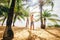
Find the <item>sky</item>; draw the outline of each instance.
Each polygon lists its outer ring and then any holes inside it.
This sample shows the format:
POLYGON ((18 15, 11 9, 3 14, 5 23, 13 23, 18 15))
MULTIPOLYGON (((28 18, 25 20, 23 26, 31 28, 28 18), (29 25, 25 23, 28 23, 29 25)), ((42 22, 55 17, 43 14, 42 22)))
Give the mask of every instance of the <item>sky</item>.
MULTIPOLYGON (((32 6, 30 7, 30 12, 39 12, 40 10, 39 10, 39 5, 34 6, 35 5, 35 3, 38 3, 38 0, 29 0, 30 1, 30 5, 32 6), (34 5, 33 4, 34 4, 34 5), (36 8, 35 7, 36 7, 36 8), (34 9, 35 8, 35 9, 34 9)), ((54 8, 53 8, 53 12, 52 13, 57 14, 60 17, 60 0, 54 0, 54 8)), ((24 27, 26 25, 26 18, 25 21, 22 20, 22 21, 18 20, 15 22, 15 26, 18 26, 19 27, 23 26, 24 27)), ((35 26, 36 28, 38 26, 39 27, 40 26, 40 21, 34 23, 35 26)), ((48 7, 46 8, 46 7, 44 9, 50 9, 50 7, 48 7)), ((6 22, 4 23, 5 26, 6 22)), ((1 24, 1 23, 0 23, 1 24)))

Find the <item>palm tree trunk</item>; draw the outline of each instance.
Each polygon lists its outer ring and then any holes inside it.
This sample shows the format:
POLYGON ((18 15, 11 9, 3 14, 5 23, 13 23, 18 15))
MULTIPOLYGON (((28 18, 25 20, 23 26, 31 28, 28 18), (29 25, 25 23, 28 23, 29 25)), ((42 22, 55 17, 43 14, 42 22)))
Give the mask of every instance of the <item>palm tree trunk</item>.
POLYGON ((27 28, 29 24, 29 20, 27 16, 26 27, 27 28))
POLYGON ((13 22, 13 28, 15 26, 14 23, 16 22, 13 22))
POLYGON ((5 21, 6 17, 4 17, 4 19, 2 23, 2 27, 5 21))
POLYGON ((40 0, 40 12, 41 24, 41 28, 44 29, 43 24, 42 13, 42 9, 43 5, 42 0, 40 0))
POLYGON ((13 28, 15 25, 14 24, 16 20, 17 14, 15 14, 13 24, 13 28))
POLYGON ((46 18, 44 18, 44 30, 46 26, 46 18))
POLYGON ((12 0, 12 1, 9 11, 7 20, 6 24, 6 28, 3 35, 3 39, 1 40, 12 40, 14 36, 14 34, 11 27, 13 17, 15 4, 15 0, 12 0))

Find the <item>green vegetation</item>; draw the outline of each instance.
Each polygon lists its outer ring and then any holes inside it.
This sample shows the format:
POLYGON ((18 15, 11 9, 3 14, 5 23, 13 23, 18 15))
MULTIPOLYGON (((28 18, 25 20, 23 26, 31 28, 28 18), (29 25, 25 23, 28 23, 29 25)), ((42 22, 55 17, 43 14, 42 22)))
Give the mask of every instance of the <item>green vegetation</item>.
MULTIPOLYGON (((18 1, 20 0, 16 0, 16 4, 14 10, 15 8, 14 13, 13 22, 13 27, 14 25, 14 24, 18 18, 18 20, 24 19, 22 20, 26 19, 23 17, 28 17, 29 15, 28 16, 28 11, 24 9, 23 8, 22 0, 18 1), (19 4, 20 4, 20 5, 19 6, 19 4)), ((7 18, 8 16, 9 8, 6 6, 0 5, 0 14, 1 12, 0 16, 5 17, 2 19, 0 19, 2 22, 3 20, 2 24, 3 26, 3 24, 7 18)), ((5 4, 4 3, 4 5, 5 5, 5 4)))
MULTIPOLYGON (((13 33, 11 26, 13 22, 13 27, 14 25, 15 27, 14 23, 17 21, 15 20, 21 20, 21 19, 25 20, 25 17, 27 19, 26 22, 26 27, 28 27, 29 21, 29 16, 30 18, 29 14, 29 10, 28 10, 30 6, 29 4, 28 7, 26 3, 28 3, 28 0, 3 0, 5 1, 1 0, 0 1, 0 19, 1 17, 0 22, 2 22, 2 27, 4 23, 6 20, 6 28, 3 35, 3 40, 12 40, 12 39, 14 36, 14 31, 13 33), (22 3, 27 2, 24 4, 22 3), (25 5, 26 7, 27 8, 24 7, 25 5)), ((37 16, 40 17, 36 20, 39 21, 40 19, 41 25, 40 27, 43 29, 45 29, 47 20, 49 20, 55 23, 60 22, 60 20, 58 19, 56 19, 60 17, 57 16, 59 15, 53 14, 50 13, 53 11, 54 4, 52 0, 40 0, 39 3, 40 11, 40 15, 37 16), (50 10, 46 9, 43 9, 44 6, 51 6, 51 9, 50 10), (55 18, 52 17, 57 17, 55 18)), ((56 24, 52 25, 55 27, 60 27, 60 25, 56 24)))

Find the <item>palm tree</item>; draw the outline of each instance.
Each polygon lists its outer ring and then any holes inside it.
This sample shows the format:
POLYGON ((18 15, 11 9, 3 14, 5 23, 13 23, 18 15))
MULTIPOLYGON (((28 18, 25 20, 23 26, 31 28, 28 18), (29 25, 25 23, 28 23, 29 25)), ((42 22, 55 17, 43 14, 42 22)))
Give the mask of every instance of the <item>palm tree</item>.
MULTIPOLYGON (((14 17, 13 17, 13 26, 14 26, 14 24, 18 18, 18 20, 21 20, 21 18, 24 19, 24 17, 27 17, 28 16, 28 12, 27 11, 23 9, 23 6, 22 6, 23 4, 21 4, 22 0, 16 0, 17 2, 16 2, 16 7, 15 6, 14 17), (19 5, 20 3, 21 5, 19 5), (21 7, 19 8, 19 7, 21 7), (20 1, 20 2, 19 1, 20 1), (24 12, 23 12, 24 11, 24 12)), ((1 9, 0 12, 2 12, 2 14, 3 16, 2 17, 4 17, 3 19, 1 19, 3 22, 2 22, 2 25, 3 25, 3 23, 4 23, 8 16, 8 10, 10 9, 7 6, 4 6, 2 8, 0 6, 1 9), (3 12, 5 13, 3 14, 3 12), (4 11, 2 12, 2 11, 4 11), (2 10, 3 9, 3 10, 2 10)), ((9 6, 9 5, 8 5, 9 6)))
POLYGON ((50 11, 52 10, 47 11, 49 10, 45 10, 43 13, 43 15, 44 27, 46 27, 46 20, 49 20, 54 22, 59 21, 58 19, 54 19, 53 17, 57 17, 59 16, 55 14, 51 14, 50 11))
MULTIPOLYGON (((43 23, 44 29, 46 26, 46 21, 48 20, 53 22, 56 23, 57 21, 60 22, 60 20, 52 17, 57 17, 59 16, 55 14, 51 14, 51 10, 44 10, 42 14, 43 23)), ((39 20, 38 18, 37 22, 39 20)))
POLYGON ((25 17, 28 17, 28 14, 26 10, 22 10, 21 8, 22 12, 20 10, 19 13, 17 12, 14 13, 13 21, 13 25, 14 27, 14 23, 15 23, 17 19, 20 20, 22 19, 25 20, 25 17))
POLYGON ((40 0, 40 10, 41 22, 41 28, 44 29, 43 24, 42 14, 42 10, 43 2, 44 1, 40 0))
POLYGON ((26 24, 26 28, 27 28, 29 24, 29 20, 27 16, 26 24))
POLYGON ((24 18, 28 16, 28 12, 26 8, 26 10, 23 8, 24 4, 22 4, 22 0, 17 0, 15 7, 15 11, 13 21, 13 27, 14 25, 14 24, 16 20, 16 19, 21 20, 21 17, 24 21, 26 19, 24 18))
POLYGON ((6 28, 4 32, 3 39, 4 40, 12 40, 12 39, 14 36, 11 26, 14 13, 15 1, 17 0, 12 0, 12 2, 9 10, 10 12, 9 11, 8 16, 6 24, 6 28))
POLYGON ((53 4, 52 0, 41 0, 39 1, 40 5, 39 4, 40 8, 40 12, 41 24, 41 28, 44 29, 45 27, 43 25, 42 13, 43 6, 46 4, 51 4, 51 5, 53 9, 53 4))

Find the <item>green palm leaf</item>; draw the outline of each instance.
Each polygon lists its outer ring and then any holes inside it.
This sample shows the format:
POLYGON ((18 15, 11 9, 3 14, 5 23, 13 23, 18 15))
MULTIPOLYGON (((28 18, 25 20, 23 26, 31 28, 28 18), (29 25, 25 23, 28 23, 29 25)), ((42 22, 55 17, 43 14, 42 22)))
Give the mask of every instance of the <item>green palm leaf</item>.
POLYGON ((0 21, 3 21, 3 19, 0 19, 0 21))
POLYGON ((60 22, 60 20, 59 19, 49 18, 47 19, 53 22, 58 22, 56 21, 60 22))
POLYGON ((51 16, 55 17, 59 17, 58 16, 57 14, 51 14, 51 16))

